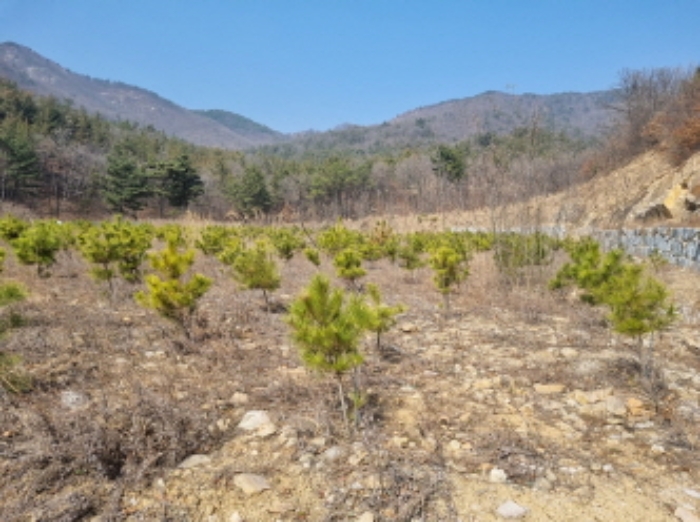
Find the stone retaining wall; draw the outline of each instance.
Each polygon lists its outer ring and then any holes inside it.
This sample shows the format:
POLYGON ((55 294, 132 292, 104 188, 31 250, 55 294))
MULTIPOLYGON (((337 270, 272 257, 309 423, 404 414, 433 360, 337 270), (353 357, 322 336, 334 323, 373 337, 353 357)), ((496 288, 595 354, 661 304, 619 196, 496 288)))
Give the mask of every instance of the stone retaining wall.
MULTIPOLYGON (((615 229, 607 230, 593 229, 570 231, 564 226, 544 226, 537 228, 525 228, 509 229, 510 232, 529 234, 539 231, 552 237, 563 239, 568 236, 582 237, 589 236, 599 241, 604 250, 621 249, 633 256, 644 257, 656 252, 671 263, 678 266, 700 270, 700 229, 692 228, 655 228, 633 229, 615 229)), ((459 231, 484 232, 488 230, 470 227, 452 230, 459 231)))
POLYGON ((683 267, 688 267, 700 270, 700 229, 688 228, 650 228, 648 229, 636 229, 602 230, 593 231, 589 234, 599 241, 604 249, 621 249, 632 255, 644 257, 656 252, 671 263, 683 267))

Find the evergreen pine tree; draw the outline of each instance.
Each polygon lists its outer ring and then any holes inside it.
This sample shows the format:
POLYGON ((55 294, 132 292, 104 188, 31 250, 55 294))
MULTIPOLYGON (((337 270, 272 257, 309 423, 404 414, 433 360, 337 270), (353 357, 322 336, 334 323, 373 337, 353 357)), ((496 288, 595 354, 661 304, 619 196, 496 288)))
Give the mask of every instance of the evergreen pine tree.
POLYGON ((451 307, 449 298, 455 287, 469 275, 469 271, 466 265, 466 259, 451 247, 445 246, 441 246, 432 252, 429 262, 434 271, 434 282, 438 290, 443 295, 445 310, 449 314, 451 307))
POLYGON ((367 286, 367 293, 370 300, 370 304, 368 304, 369 318, 367 329, 372 332, 376 333, 376 346, 377 350, 381 350, 381 335, 389 330, 396 323, 396 316, 404 312, 407 308, 403 305, 389 306, 383 303, 379 288, 372 283, 367 286))
POLYGON ((147 173, 140 168, 135 158, 131 156, 125 151, 118 149, 108 156, 107 172, 102 185, 102 195, 110 211, 135 217, 138 211, 144 208, 147 200, 153 194, 147 173))
POLYGON ((308 287, 290 306, 287 322, 292 328, 292 339, 300 349, 301 357, 306 366, 317 371, 332 374, 336 381, 344 418, 347 423, 347 410, 342 380, 344 373, 362 364, 363 358, 359 350, 359 345, 362 335, 366 330, 369 323, 369 312, 362 298, 355 294, 347 296, 342 289, 332 289, 327 278, 319 274, 314 277, 308 287))
POLYGON ((358 290, 357 280, 366 275, 366 271, 362 266, 362 257, 357 251, 351 248, 346 248, 337 254, 334 259, 334 267, 335 265, 337 275, 345 281, 356 290, 358 290))
POLYGON ((260 240, 251 248, 241 250, 233 261, 232 266, 234 272, 234 276, 246 289, 259 289, 262 291, 268 313, 270 310, 270 306, 268 293, 280 287, 280 275, 274 260, 267 245, 264 241, 260 240))
POLYGON ((149 259, 152 267, 156 273, 145 276, 146 290, 138 292, 135 297, 138 302, 145 307, 153 309, 162 315, 178 324, 184 331, 189 340, 191 336, 191 319, 199 300, 209 289, 212 283, 211 279, 199 274, 195 274, 186 280, 186 275, 194 261, 195 250, 180 251, 176 242, 169 242, 164 250, 150 254, 149 259))
POLYGON ((57 223, 45 221, 40 221, 33 224, 22 232, 20 236, 13 240, 11 244, 17 257, 21 263, 28 265, 36 265, 38 277, 50 277, 49 269, 56 263, 56 258, 63 245, 65 235, 57 223))

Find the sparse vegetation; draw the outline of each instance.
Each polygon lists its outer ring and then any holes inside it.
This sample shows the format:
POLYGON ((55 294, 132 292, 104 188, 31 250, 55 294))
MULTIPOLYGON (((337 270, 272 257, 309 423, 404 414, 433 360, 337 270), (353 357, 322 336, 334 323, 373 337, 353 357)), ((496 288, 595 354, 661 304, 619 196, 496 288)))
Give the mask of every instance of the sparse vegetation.
MULTIPOLYGON (((480 518, 473 506, 489 503, 488 495, 465 499, 457 495, 490 487, 484 478, 518 484, 522 499, 541 487, 556 496, 592 499, 625 479, 625 493, 646 502, 660 483, 692 485, 698 476, 696 328, 698 315, 695 276, 687 272, 683 308, 671 304, 680 285, 671 266, 651 276, 621 251, 605 252, 594 240, 563 241, 570 260, 563 265, 558 242, 542 234, 513 234, 500 220, 505 204, 568 187, 653 147, 680 165, 697 151, 697 75, 643 73, 624 76, 620 125, 607 148, 581 170, 592 142, 547 129, 538 117, 493 116, 505 126, 457 141, 441 142, 445 130, 429 118, 412 119, 403 136, 387 125, 372 132, 388 141, 369 144, 361 129, 351 127, 306 139, 311 148, 304 153, 293 144, 241 152, 202 149, 126 122, 112 123, 52 99, 33 96, 0 81, 0 200, 22 214, 0 216, 0 237, 16 256, 0 254, 13 278, 19 275, 32 294, 18 283, 0 283, 0 329, 6 333, 0 353, 0 468, 3 517, 9 520, 77 520, 87 517, 180 520, 233 515, 253 505, 230 486, 242 472, 276 473, 269 504, 278 517, 311 520, 355 520, 366 510, 383 520, 480 518), (481 207, 491 213, 493 232, 447 232, 448 211, 481 207), (139 283, 146 258, 145 287, 132 299, 103 303, 86 273, 113 287, 117 277, 139 283), (155 225, 123 220, 73 223, 66 218, 124 213, 136 217, 178 217, 189 210, 188 219, 155 225), (242 435, 236 426, 246 412, 263 410, 275 417, 268 433, 242 435), (271 291, 286 315, 265 314, 247 292, 236 291, 221 261, 245 289, 261 289, 269 313, 271 291), (573 286, 590 308, 542 291, 542 280, 554 276, 552 287, 573 286), (335 390, 300 371, 301 365, 332 378, 335 390), (174 470, 190 455, 200 456, 200 468, 174 470), (331 274, 366 294, 332 287, 331 274), (374 222, 336 221, 375 214, 388 216, 374 222), (523 280, 536 266, 539 276, 524 285, 497 283, 523 280), (247 223, 199 223, 199 216, 247 223), (22 263, 37 267, 40 278, 27 277, 22 263), (307 484, 312 494, 296 496, 295 484, 307 484), (304 470, 288 483, 288 465, 304 470), (299 348, 298 358, 288 352, 289 339, 299 348), (192 502, 191 481, 197 481, 197 502, 192 502), (441 299, 445 314, 435 314, 441 299)), ((668 515, 668 499, 650 506, 668 515)))

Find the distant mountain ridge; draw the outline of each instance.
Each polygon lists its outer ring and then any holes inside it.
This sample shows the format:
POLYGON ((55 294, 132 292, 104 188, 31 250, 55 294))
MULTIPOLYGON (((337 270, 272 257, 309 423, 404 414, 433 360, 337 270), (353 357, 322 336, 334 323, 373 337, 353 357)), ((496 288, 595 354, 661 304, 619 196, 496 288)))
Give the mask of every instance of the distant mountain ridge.
POLYGON ((613 90, 588 93, 563 93, 546 95, 524 94, 520 95, 491 91, 471 97, 443 102, 409 111, 379 125, 363 127, 347 124, 324 133, 308 132, 295 136, 293 140, 280 146, 289 149, 306 150, 331 148, 375 151, 459 141, 481 134, 489 133, 502 134, 510 132, 519 127, 536 127, 557 132, 564 132, 571 136, 590 139, 598 137, 610 127, 613 115, 609 108, 617 101, 618 93, 613 90))
POLYGON ((0 76, 16 83, 19 87, 40 95, 72 100, 75 106, 84 108, 89 112, 96 112, 111 120, 129 120, 145 126, 150 125, 166 133, 198 145, 234 149, 246 148, 275 141, 274 133, 267 135, 258 131, 248 133, 235 130, 207 116, 181 107, 147 90, 122 83, 96 79, 69 71, 26 47, 13 43, 2 43, 0 47, 0 76))
POLYGON ((491 91, 471 97, 447 101, 409 111, 379 125, 365 126, 346 124, 330 131, 320 132, 312 131, 286 135, 240 115, 222 110, 188 110, 147 90, 122 83, 96 79, 66 69, 26 47, 13 43, 2 43, 0 47, 0 76, 15 82, 19 87, 40 95, 72 100, 75 105, 113 120, 129 120, 145 126, 150 125, 166 133, 198 145, 231 149, 244 149, 264 146, 289 148, 296 151, 329 149, 374 151, 459 141, 484 133, 507 133, 518 127, 534 125, 583 137, 599 136, 611 121, 611 111, 605 108, 615 103, 616 92, 612 90, 587 93, 563 93, 547 95, 527 94, 513 94, 491 91))

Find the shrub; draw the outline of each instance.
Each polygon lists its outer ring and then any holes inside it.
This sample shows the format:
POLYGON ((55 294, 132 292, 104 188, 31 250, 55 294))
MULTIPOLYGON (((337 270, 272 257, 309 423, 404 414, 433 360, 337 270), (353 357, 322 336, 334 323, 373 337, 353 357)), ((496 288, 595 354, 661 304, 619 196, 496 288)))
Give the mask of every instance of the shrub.
POLYGON ((358 290, 357 281, 360 278, 366 275, 366 271, 362 266, 362 257, 355 249, 347 248, 338 253, 334 259, 334 267, 335 265, 337 275, 344 280, 356 290, 358 290))
POLYGON ((292 327, 292 339, 299 348, 304 365, 314 370, 332 374, 336 381, 344 418, 347 423, 347 410, 342 381, 342 377, 344 373, 362 364, 363 358, 359 351, 359 342, 369 323, 368 309, 359 295, 348 295, 341 289, 332 289, 328 279, 321 275, 315 275, 307 289, 291 305, 287 319, 288 324, 292 327))
POLYGON ((242 249, 235 258, 232 264, 235 279, 247 289, 259 289, 262 291, 268 313, 270 310, 270 306, 268 292, 272 291, 279 288, 281 280, 277 267, 271 255, 266 242, 262 240, 258 240, 252 249, 242 249))
MULTIPOLYGON (((21 370, 21 356, 8 354, 0 351, 0 387, 11 393, 23 393, 29 391, 32 386, 31 378, 21 370)), ((18 284, 14 283, 5 283, 0 286, 0 307, 4 307, 12 303, 23 300, 26 296, 26 290, 18 284)), ((12 314, 8 319, 4 318, 0 318, 0 336, 4 335, 8 329, 15 326, 20 316, 12 314)))
POLYGON ((271 241, 279 257, 284 260, 287 261, 291 260, 295 253, 305 247, 305 241, 300 235, 298 230, 293 228, 276 228, 271 231, 269 235, 271 241))
POLYGON ((78 237, 78 245, 80 251, 87 261, 95 265, 91 270, 91 275, 100 281, 107 281, 111 292, 113 288, 112 280, 118 274, 127 281, 133 283, 138 282, 141 277, 141 266, 152 241, 150 230, 141 226, 130 224, 119 217, 111 221, 89 228, 78 237))
POLYGON ((413 275, 415 270, 425 265, 425 262, 421 256, 424 251, 424 245, 420 237, 415 235, 411 235, 404 238, 402 242, 398 246, 396 250, 396 256, 399 266, 407 270, 413 275))
POLYGON ((233 234, 231 228, 219 225, 210 225, 203 228, 198 239, 195 242, 195 246, 201 250, 206 255, 213 256, 217 256, 223 252, 227 246, 229 241, 233 234))
POLYGON ((449 296, 453 292, 455 287, 469 275, 469 270, 467 264, 467 259, 451 248, 446 246, 442 246, 433 251, 429 260, 430 265, 434 271, 434 282, 438 290, 443 296, 445 309, 449 313, 451 308, 449 296))
POLYGON ((346 249, 353 248, 359 251, 365 243, 365 238, 360 232, 352 231, 346 228, 341 222, 323 231, 318 235, 317 240, 318 247, 329 255, 334 256, 346 249))
POLYGON ((366 287, 370 302, 368 305, 369 316, 367 329, 372 332, 376 333, 376 347, 379 351, 381 347, 381 335, 389 330, 396 323, 396 316, 404 312, 407 308, 403 305, 389 306, 383 303, 379 289, 376 285, 370 284, 366 287))
POLYGON ((494 242, 494 259, 497 267, 501 273, 510 278, 519 278, 526 267, 548 265, 552 260, 552 255, 555 245, 555 241, 541 233, 529 234, 518 234, 511 233, 499 235, 494 242))
POLYGON ((574 284, 585 291, 581 298, 590 304, 602 304, 608 308, 608 318, 614 331, 637 339, 645 377, 652 379, 655 375, 653 359, 653 335, 668 327, 676 318, 675 308, 669 301, 668 292, 661 283, 645 273, 643 267, 630 263, 621 251, 615 250, 603 255, 598 244, 590 238, 570 245, 568 249, 572 261, 563 266, 551 284, 552 288, 560 288, 568 284, 574 284), (643 335, 651 335, 648 345, 648 350, 644 351, 643 335))
POLYGON ((209 289, 212 283, 211 279, 199 274, 195 274, 186 281, 185 276, 194 262, 194 250, 188 250, 182 253, 175 242, 169 242, 164 250, 153 254, 149 256, 150 264, 157 274, 150 274, 145 277, 145 281, 147 289, 136 294, 136 299, 141 305, 155 310, 163 316, 177 323, 184 331, 188 339, 191 338, 191 319, 199 300, 209 289))
POLYGON ((307 259, 317 268, 319 267, 321 263, 319 251, 316 249, 308 247, 308 248, 304 249, 304 254, 307 259))
POLYGON ((56 263, 56 257, 63 245, 63 233, 60 228, 60 225, 53 222, 43 221, 39 221, 24 229, 20 236, 11 241, 12 246, 19 261, 24 264, 37 266, 37 274, 41 277, 50 277, 49 269, 56 263))
POLYGON ((0 220, 0 237, 8 242, 18 238, 22 233, 25 230, 29 227, 28 223, 12 215, 4 215, 0 220))

